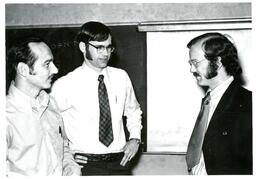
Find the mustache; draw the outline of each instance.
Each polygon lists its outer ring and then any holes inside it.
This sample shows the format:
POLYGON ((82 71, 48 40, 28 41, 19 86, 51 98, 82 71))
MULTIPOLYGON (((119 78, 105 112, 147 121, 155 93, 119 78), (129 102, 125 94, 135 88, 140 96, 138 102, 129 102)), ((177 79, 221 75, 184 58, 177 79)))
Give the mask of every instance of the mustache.
POLYGON ((198 77, 196 76, 200 76, 199 73, 195 72, 193 72, 193 76, 198 77))
POLYGON ((52 80, 54 76, 55 75, 51 75, 47 78, 50 80, 52 80))

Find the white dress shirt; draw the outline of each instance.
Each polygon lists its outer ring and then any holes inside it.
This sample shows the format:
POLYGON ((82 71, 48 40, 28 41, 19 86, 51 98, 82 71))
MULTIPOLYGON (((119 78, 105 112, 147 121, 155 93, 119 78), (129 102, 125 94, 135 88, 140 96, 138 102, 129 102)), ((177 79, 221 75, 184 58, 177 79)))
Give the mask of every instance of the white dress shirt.
POLYGON ((74 167, 80 171, 80 167, 74 161, 67 144, 67 140, 62 139, 64 130, 63 126, 63 122, 59 112, 56 107, 56 105, 53 100, 45 91, 41 91, 37 99, 32 98, 27 95, 14 86, 13 82, 9 88, 9 92, 6 98, 6 115, 7 121, 6 132, 7 146, 6 144, 7 154, 6 158, 7 166, 7 176, 14 176, 21 175, 30 176, 37 175, 41 176, 52 175, 56 175, 60 176, 64 174, 66 169, 68 170, 74 167))
POLYGON ((107 89, 111 112, 114 141, 113 141, 108 148, 99 141, 99 112, 98 89, 99 80, 98 79, 99 73, 90 68, 83 62, 83 65, 66 75, 57 80, 53 85, 51 94, 55 97, 62 114, 67 135, 71 142, 70 146, 72 150, 85 153, 101 154, 117 152, 121 152, 126 142, 123 124, 122 116, 127 116, 127 128, 130 134, 130 138, 136 138, 140 139, 142 125, 141 124, 141 116, 142 112, 139 104, 136 99, 132 84, 126 72, 123 70, 111 67, 106 67, 100 74, 104 74, 104 82, 107 89))
MULTIPOLYGON (((229 77, 229 78, 214 89, 211 91, 212 90, 208 90, 210 93, 211 99, 209 104, 210 106, 208 120, 208 126, 210 122, 210 120, 221 98, 230 84, 231 84, 234 79, 233 76, 229 77)), ((199 163, 199 164, 192 168, 191 174, 196 175, 207 175, 204 159, 203 152, 201 153, 201 157, 199 163)))

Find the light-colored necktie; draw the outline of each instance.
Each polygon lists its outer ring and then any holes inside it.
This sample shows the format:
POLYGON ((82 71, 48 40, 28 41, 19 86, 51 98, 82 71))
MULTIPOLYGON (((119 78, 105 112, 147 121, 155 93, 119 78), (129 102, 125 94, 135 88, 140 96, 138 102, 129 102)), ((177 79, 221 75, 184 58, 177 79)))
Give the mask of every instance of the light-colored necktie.
POLYGON ((113 140, 113 135, 112 126, 111 115, 108 97, 107 90, 103 80, 104 78, 104 76, 103 75, 99 75, 98 80, 99 81, 98 92, 99 103, 100 113, 99 132, 99 141, 108 147, 112 142, 113 140))
POLYGON ((206 96, 203 98, 200 112, 199 114, 195 125, 189 142, 187 150, 186 159, 189 172, 194 166, 198 165, 201 155, 203 142, 206 130, 207 130, 208 117, 209 113, 209 112, 210 92, 208 92, 206 96))

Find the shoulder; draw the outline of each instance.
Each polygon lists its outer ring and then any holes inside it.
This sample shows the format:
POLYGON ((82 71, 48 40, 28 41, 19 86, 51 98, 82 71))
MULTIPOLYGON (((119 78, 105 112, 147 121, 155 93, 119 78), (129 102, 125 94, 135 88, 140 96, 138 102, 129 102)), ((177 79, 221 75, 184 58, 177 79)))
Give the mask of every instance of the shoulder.
POLYGON ((61 81, 62 79, 64 81, 68 79, 72 79, 72 78, 77 76, 80 75, 81 75, 82 70, 81 66, 79 67, 78 67, 72 71, 63 76, 58 79, 59 80, 61 81))
POLYGON ((126 71, 122 69, 114 67, 110 67, 108 66, 107 68, 108 72, 111 76, 115 76, 119 78, 129 78, 129 77, 126 71))
POLYGON ((237 82, 234 82, 230 85, 233 90, 234 95, 236 96, 238 100, 241 99, 239 100, 245 99, 246 101, 250 99, 252 99, 252 92, 241 85, 237 82))
POLYGON ((126 73, 126 71, 120 68, 114 67, 112 67, 108 66, 107 68, 108 72, 115 73, 127 74, 126 73))
POLYGON ((28 104, 24 101, 19 101, 15 96, 11 95, 7 95, 6 98, 6 119, 7 125, 17 125, 21 123, 22 124, 25 120, 23 119, 28 119, 30 114, 28 111, 29 108, 27 108, 28 104))
POLYGON ((241 93, 242 93, 247 96, 251 97, 252 95, 252 91, 249 90, 241 86, 240 87, 241 93))
POLYGON ((10 100, 10 98, 6 97, 6 115, 7 123, 11 122, 9 121, 16 118, 12 116, 16 116, 15 115, 18 110, 18 106, 16 106, 14 101, 10 100))
POLYGON ((20 111, 17 109, 19 109, 19 105, 17 104, 19 104, 17 100, 16 100, 14 96, 10 95, 7 95, 6 98, 6 115, 8 116, 15 113, 16 111, 20 111))
POLYGON ((70 83, 75 82, 78 78, 79 80, 78 76, 80 76, 81 70, 81 68, 79 67, 74 70, 59 78, 54 82, 52 88, 56 88, 57 86, 64 87, 67 85, 70 86, 70 83))
POLYGON ((225 95, 225 98, 229 104, 229 106, 233 106, 234 109, 238 111, 251 111, 252 107, 252 92, 249 90, 240 85, 239 83, 234 81, 231 84, 228 88, 224 95, 225 95))
POLYGON ((249 90, 241 86, 240 86, 236 95, 236 99, 240 102, 241 105, 243 102, 244 107, 245 107, 250 110, 252 110, 252 92, 249 90))
POLYGON ((131 83, 131 80, 128 74, 125 70, 118 68, 112 67, 108 67, 108 73, 111 79, 112 80, 120 84, 122 84, 126 86, 127 85, 131 83))

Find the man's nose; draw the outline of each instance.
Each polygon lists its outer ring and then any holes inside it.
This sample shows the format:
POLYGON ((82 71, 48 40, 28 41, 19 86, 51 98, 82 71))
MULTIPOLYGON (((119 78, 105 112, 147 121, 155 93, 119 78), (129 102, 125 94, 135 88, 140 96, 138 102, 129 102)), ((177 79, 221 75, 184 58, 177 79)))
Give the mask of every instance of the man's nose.
POLYGON ((58 72, 58 68, 53 64, 55 63, 52 63, 51 68, 51 73, 53 74, 57 74, 58 72))
POLYGON ((190 72, 192 73, 196 72, 196 69, 193 64, 191 65, 190 66, 190 72))
POLYGON ((102 53, 104 56, 108 56, 109 54, 109 53, 107 49, 108 48, 104 48, 104 51, 103 49, 102 53))

